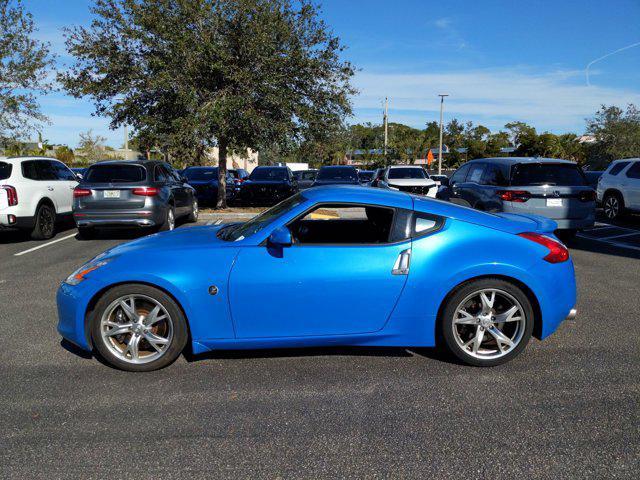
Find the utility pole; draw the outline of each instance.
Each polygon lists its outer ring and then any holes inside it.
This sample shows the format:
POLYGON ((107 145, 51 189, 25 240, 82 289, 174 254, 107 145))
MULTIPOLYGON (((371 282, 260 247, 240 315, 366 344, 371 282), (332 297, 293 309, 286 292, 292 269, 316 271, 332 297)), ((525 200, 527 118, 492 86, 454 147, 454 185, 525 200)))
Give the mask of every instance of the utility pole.
POLYGON ((385 163, 386 161, 387 154, 388 136, 388 97, 385 97, 384 116, 383 115, 384 133, 384 151, 385 163))
POLYGON ((443 110, 444 98, 450 95, 446 94, 437 94, 441 98, 440 113, 440 118, 439 141, 438 164, 438 175, 442 175, 442 159, 443 137, 443 110))

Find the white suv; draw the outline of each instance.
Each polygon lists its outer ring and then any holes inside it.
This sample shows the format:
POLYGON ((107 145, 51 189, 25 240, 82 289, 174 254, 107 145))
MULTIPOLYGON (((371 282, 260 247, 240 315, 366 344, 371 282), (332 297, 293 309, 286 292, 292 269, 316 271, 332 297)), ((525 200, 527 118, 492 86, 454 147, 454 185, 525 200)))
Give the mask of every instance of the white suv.
POLYGON ((0 229, 13 228, 29 230, 33 239, 47 239, 52 237, 55 233, 56 222, 61 215, 71 214, 73 199, 73 191, 78 183, 76 176, 66 165, 56 159, 41 157, 17 157, 15 158, 0 158, 0 229))
POLYGON ((640 158, 631 158, 613 161, 608 168, 599 179, 597 187, 597 200, 602 205, 605 215, 609 220, 613 220, 626 211, 633 211, 640 212, 640 158))

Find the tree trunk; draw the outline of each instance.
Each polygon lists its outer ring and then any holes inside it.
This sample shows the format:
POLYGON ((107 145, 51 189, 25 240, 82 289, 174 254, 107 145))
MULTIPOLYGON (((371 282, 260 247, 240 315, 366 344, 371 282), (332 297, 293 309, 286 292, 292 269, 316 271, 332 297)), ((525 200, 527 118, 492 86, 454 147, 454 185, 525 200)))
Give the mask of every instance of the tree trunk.
POLYGON ((220 137, 219 142, 219 160, 218 165, 219 169, 218 186, 218 195, 216 205, 216 209, 227 209, 226 196, 226 186, 227 164, 227 157, 228 143, 226 139, 220 137))

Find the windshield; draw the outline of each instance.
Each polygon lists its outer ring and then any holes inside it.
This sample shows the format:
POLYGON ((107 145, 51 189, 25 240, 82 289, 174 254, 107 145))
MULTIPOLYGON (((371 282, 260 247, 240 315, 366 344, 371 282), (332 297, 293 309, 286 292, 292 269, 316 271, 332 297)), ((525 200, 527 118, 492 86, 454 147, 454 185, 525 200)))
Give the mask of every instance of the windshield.
POLYGON ((357 172, 354 168, 350 167, 329 167, 325 168, 321 168, 317 176, 317 180, 358 180, 357 172))
POLYGON ((255 168, 249 177, 249 180, 285 180, 287 172, 285 168, 255 168))
POLYGON ((587 182, 582 172, 576 164, 533 163, 528 164, 524 163, 515 165, 512 170, 511 186, 536 186, 543 185, 566 186, 586 186, 587 182))
POLYGON ((372 171, 361 171, 358 173, 360 181, 368 181, 372 180, 374 172, 372 171))
POLYGON ((12 165, 8 163, 2 162, 0 162, 0 180, 4 180, 9 178, 11 174, 12 169, 12 165))
POLYGON ((234 241, 241 240, 257 233, 283 214, 307 200, 302 195, 297 194, 281 202, 245 223, 239 224, 232 224, 219 230, 218 237, 223 240, 230 241, 234 241))
POLYGON ((190 168, 192 169, 187 169, 183 172, 183 176, 189 181, 204 181, 217 180, 218 176, 218 168, 190 168))
POLYGON ((146 171, 142 166, 136 165, 115 165, 96 165, 89 168, 83 181, 97 183, 135 183, 144 181, 146 178, 146 171))
POLYGON ((388 179, 423 179, 427 178, 426 174, 422 168, 393 168, 389 170, 388 179))

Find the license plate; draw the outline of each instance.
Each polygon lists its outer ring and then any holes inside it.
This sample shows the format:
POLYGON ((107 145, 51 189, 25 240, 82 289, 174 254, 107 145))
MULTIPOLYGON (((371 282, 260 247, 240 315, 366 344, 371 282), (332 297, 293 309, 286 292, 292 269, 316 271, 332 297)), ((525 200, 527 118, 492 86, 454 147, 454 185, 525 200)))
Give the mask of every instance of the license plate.
POLYGON ((550 198, 546 200, 546 206, 549 207, 562 207, 563 203, 561 198, 550 198))
POLYGON ((120 191, 118 190, 105 190, 104 193, 104 198, 120 198, 120 191))

